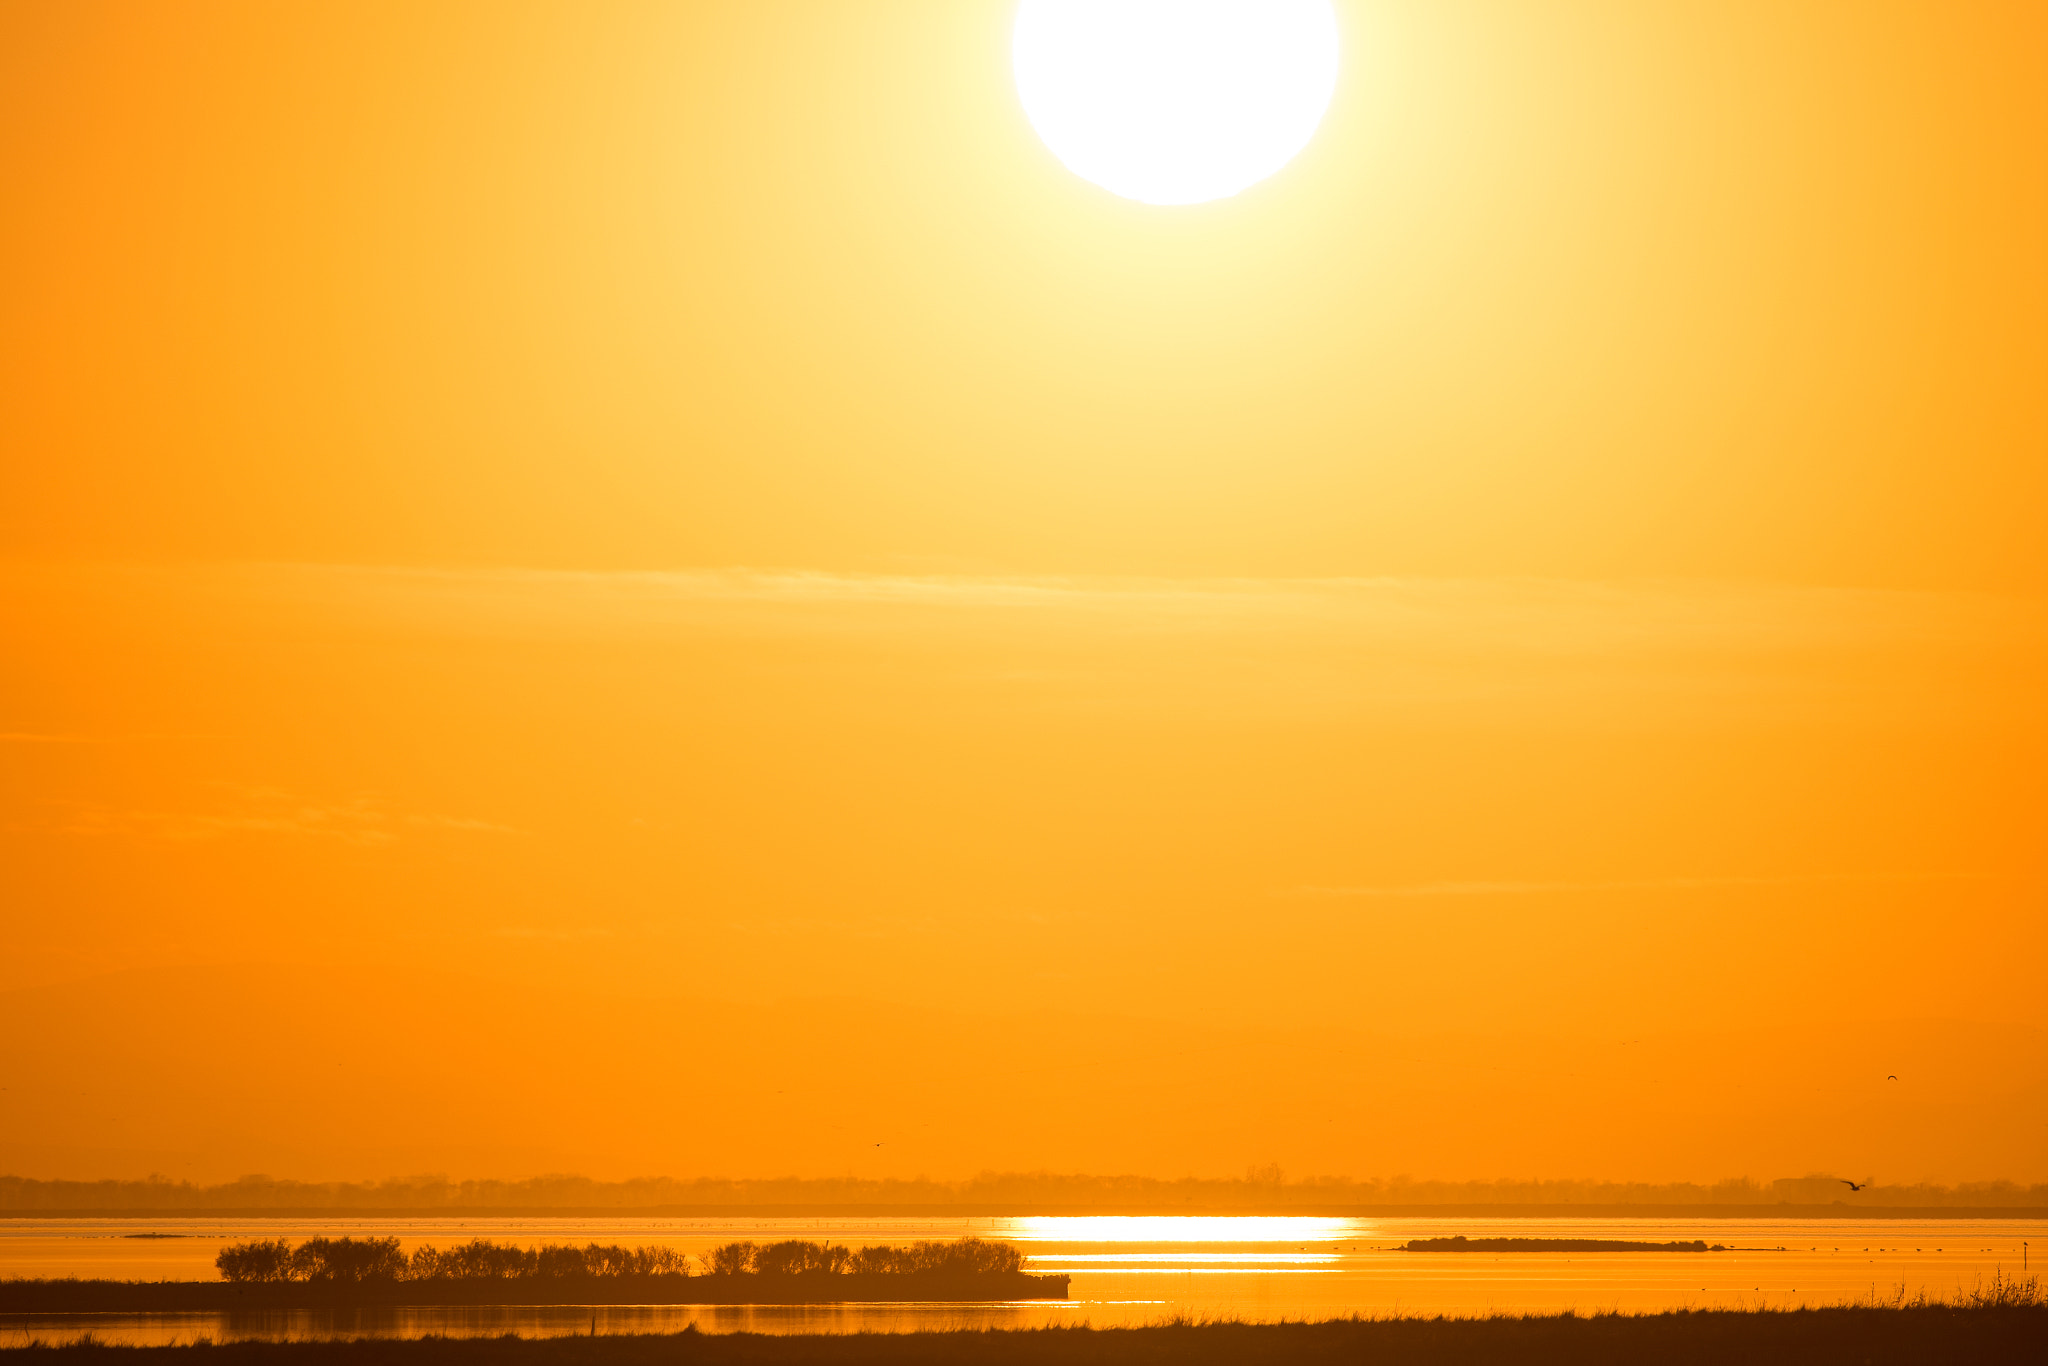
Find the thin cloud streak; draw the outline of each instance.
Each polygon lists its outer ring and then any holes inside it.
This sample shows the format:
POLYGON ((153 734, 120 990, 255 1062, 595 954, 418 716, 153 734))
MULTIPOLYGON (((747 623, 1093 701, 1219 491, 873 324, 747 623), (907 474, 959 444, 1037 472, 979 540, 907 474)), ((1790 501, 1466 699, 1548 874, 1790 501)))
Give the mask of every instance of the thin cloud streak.
POLYGON ((103 745, 151 741, 222 740, 233 738, 226 735, 210 733, 142 733, 118 735, 102 735, 28 732, 0 732, 0 744, 103 745))
MULTIPOLYGON (((101 566, 63 571, 83 594, 146 602, 158 621, 188 617, 205 630, 232 618, 259 632, 321 629, 444 640, 822 650, 803 670, 840 669, 844 678, 916 677, 1005 697, 1028 709, 1210 718, 1219 723, 1538 717, 1585 728, 1727 721, 2029 729, 2048 723, 2048 603, 1987 595, 1704 581, 1481 578, 1170 579, 929 576, 740 568, 610 572, 249 562, 210 566, 101 566)), ((775 669, 778 657, 762 653, 749 665, 775 669)))
POLYGON ((1608 625, 1649 614, 1683 634, 1747 633, 1793 624, 1809 639, 1931 630, 1943 636, 1977 627, 2048 629, 2048 613, 2039 603, 1990 595, 1709 581, 1374 577, 1157 579, 1011 576, 917 576, 746 568, 611 572, 250 563, 226 570, 221 586, 372 604, 378 601, 482 610, 514 604, 629 609, 685 604, 846 605, 1102 612, 1241 620, 1258 618, 1419 627, 1447 613, 1501 627, 1531 624, 1532 613, 1549 629, 1561 613, 1608 625))
POLYGON ((121 809, 91 804, 72 805, 55 830, 72 836, 140 838, 179 843, 242 835, 308 836, 359 845, 387 845, 411 834, 436 832, 517 834, 513 827, 477 818, 392 810, 381 800, 368 796, 339 801, 314 799, 275 789, 247 789, 235 794, 234 801, 208 809, 185 811, 121 809))
POLYGON ((1578 580, 1523 578, 1153 578, 903 575, 735 567, 670 571, 581 571, 245 562, 212 566, 97 566, 66 572, 80 588, 303 610, 310 606, 362 622, 483 634, 629 636, 725 630, 829 637, 971 627, 953 614, 971 612, 1004 633, 1039 622, 1059 631, 1093 623, 1117 632, 1296 634, 1374 645, 1499 651, 1563 659, 1591 654, 1740 649, 1834 649, 1873 645, 2048 647, 2048 603, 1976 593, 1843 588, 1701 580, 1578 580))
POLYGON ((1650 879, 1563 881, 1455 881, 1383 886, 1306 886, 1290 889, 1282 895, 1335 898, 1412 898, 1505 896, 1622 891, 1696 890, 1748 887, 1773 887, 1859 883, 1903 883, 1987 881, 1983 875, 1942 873, 1916 874, 1872 874, 1777 876, 1674 877, 1650 879))

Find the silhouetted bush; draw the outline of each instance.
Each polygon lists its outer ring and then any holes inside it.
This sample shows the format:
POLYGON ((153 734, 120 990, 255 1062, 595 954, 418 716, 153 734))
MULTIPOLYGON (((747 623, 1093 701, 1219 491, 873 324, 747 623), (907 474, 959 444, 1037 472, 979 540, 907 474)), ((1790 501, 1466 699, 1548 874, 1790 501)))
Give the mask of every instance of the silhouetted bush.
POLYGON ((688 1274, 688 1257, 669 1247, 647 1247, 546 1245, 529 1249, 480 1239, 446 1249, 420 1246, 408 1258, 401 1253, 397 1239, 319 1239, 292 1246, 284 1240, 237 1243, 222 1250, 215 1262, 224 1279, 235 1282, 359 1282, 381 1280, 442 1280, 474 1281, 504 1279, 610 1277, 688 1274))
POLYGON ((832 1274, 846 1271, 853 1255, 848 1249, 801 1240, 787 1240, 760 1247, 754 1252, 753 1269, 759 1274, 832 1274))
POLYGON ((874 1274, 913 1274, 980 1275, 1005 1274, 1022 1271, 1023 1255, 1012 1245, 977 1239, 966 1239, 950 1243, 922 1241, 905 1248, 884 1247, 864 1248, 855 1254, 853 1270, 874 1274))
POLYGON ((710 1260, 713 1274, 841 1274, 888 1275, 930 1274, 951 1276, 1008 1274, 1022 1271, 1023 1255, 1011 1245, 967 1238, 954 1243, 920 1242, 907 1247, 864 1247, 856 1251, 796 1240, 763 1246, 748 1242, 727 1244, 715 1250, 710 1260))
POLYGON ((689 1258, 671 1247, 645 1246, 629 1249, 619 1245, 600 1245, 592 1243, 580 1248, 547 1246, 540 1250, 539 1275, 567 1278, 582 1276, 611 1277, 689 1274, 689 1258))
POLYGON ((442 1250, 424 1246, 415 1250, 409 1269, 409 1278, 417 1280, 435 1279, 482 1280, 523 1278, 538 1274, 539 1250, 497 1244, 477 1237, 468 1243, 442 1250))
POLYGON ((287 1239, 249 1241, 232 1245, 222 1250, 216 1258, 216 1265, 225 1279, 240 1283, 289 1281, 294 1279, 292 1247, 287 1239))
POLYGON ((358 1282, 401 1279, 408 1274, 408 1265, 396 1238, 340 1239, 315 1238, 293 1247, 285 1240, 261 1240, 231 1245, 220 1252, 215 1263, 224 1278, 237 1282, 305 1281, 310 1282, 358 1282))
POLYGON ((317 1238, 301 1243, 291 1256, 295 1279, 317 1282, 363 1282, 401 1279, 407 1272, 407 1263, 396 1237, 357 1239, 345 1237, 337 1239, 317 1238))
POLYGON ((719 1275, 738 1275, 752 1272, 760 1246, 750 1241, 724 1244, 713 1251, 710 1261, 712 1273, 719 1275))

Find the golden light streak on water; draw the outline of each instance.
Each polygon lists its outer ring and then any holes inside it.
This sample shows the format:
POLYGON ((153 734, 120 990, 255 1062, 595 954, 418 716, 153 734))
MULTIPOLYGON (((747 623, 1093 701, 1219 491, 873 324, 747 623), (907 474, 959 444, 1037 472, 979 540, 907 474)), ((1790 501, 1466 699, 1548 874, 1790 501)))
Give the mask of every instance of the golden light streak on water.
POLYGON ((1075 1243, 1190 1243, 1213 1242, 1252 1243, 1287 1243, 1334 1242, 1360 1235, 1360 1224, 1350 1219, 1304 1217, 1160 1216, 1037 1216, 1018 1219, 1010 1236, 1019 1241, 1075 1243))

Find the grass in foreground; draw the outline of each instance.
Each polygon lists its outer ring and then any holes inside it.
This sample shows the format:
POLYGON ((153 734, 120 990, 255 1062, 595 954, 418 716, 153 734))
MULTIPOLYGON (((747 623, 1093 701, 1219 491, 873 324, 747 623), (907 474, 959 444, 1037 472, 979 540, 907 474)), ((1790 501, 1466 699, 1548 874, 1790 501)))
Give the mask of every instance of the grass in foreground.
POLYGON ((1208 1363, 1370 1362, 1374 1366, 1629 1366, 1723 1366, 1891 1366, 1935 1362, 1964 1366, 1999 1366, 2048 1360, 2048 1307, 1971 1308, 1949 1305, 1901 1308, 1856 1306, 1796 1311, 1679 1311, 1665 1314, 1363 1320, 1270 1324, 1172 1322, 1140 1328, 1059 1328, 932 1333, 789 1336, 683 1333, 662 1336, 376 1340, 123 1348, 91 1343, 0 1351, 0 1359, 76 1361, 170 1359, 236 1366, 657 1366, 1046 1366, 1204 1366, 1208 1363))

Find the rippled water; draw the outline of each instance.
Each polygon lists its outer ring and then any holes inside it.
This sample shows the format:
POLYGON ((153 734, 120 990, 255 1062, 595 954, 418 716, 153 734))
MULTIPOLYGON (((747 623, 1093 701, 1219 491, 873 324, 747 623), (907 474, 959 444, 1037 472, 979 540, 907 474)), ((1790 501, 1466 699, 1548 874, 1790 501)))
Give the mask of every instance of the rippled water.
POLYGON ((89 1331, 106 1340, 143 1343, 252 1338, 665 1332, 695 1323, 704 1331, 798 1332, 1143 1323, 1174 1315, 1274 1319, 1393 1314, 1823 1304, 1875 1295, 1954 1294, 2048 1247, 2048 1220, 1529 1219, 1138 1218, 814 1219, 320 1219, 11 1220, 0 1224, 0 1275, 211 1280, 218 1247, 244 1237, 398 1236, 406 1248, 485 1237, 497 1240, 666 1244, 694 1254, 735 1238, 810 1238, 854 1245, 975 1236, 1013 1240, 1023 1248, 1029 1270, 1072 1275, 1068 1302, 792 1306, 430 1307, 350 1311, 0 1317, 0 1345, 69 1340, 89 1331), (1719 1242, 1740 1250, 1705 1254, 1421 1254, 1395 1250, 1409 1238, 1458 1235, 1719 1242))

